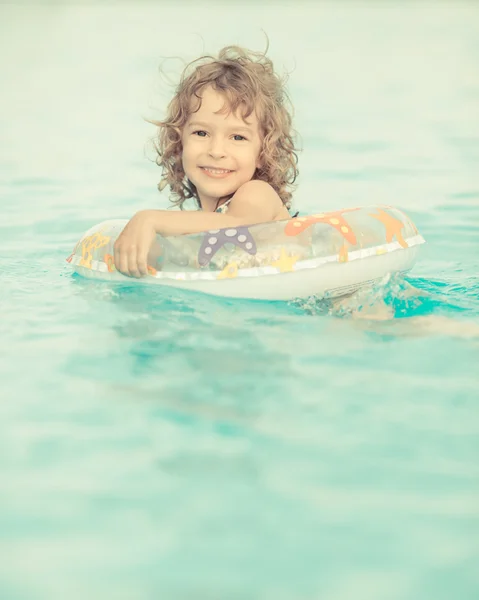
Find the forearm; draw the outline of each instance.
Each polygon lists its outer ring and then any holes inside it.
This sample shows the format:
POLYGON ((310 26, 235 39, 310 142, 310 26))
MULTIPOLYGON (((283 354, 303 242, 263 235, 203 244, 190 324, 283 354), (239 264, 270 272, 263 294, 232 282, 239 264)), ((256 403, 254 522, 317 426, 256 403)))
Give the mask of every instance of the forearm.
POLYGON ((243 225, 251 224, 251 219, 219 213, 214 213, 198 211, 178 211, 156 210, 140 211, 147 216, 149 221, 153 226, 156 232, 164 236, 171 236, 197 233, 207 231, 213 229, 221 229, 231 227, 238 227, 243 225))

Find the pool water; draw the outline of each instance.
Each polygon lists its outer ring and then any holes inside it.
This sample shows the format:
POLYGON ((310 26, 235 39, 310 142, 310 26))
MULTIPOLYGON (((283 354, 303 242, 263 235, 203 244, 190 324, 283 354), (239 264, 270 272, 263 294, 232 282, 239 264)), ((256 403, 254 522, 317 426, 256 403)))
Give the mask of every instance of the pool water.
POLYGON ((0 125, 0 340, 0 597, 4 600, 108 599, 415 600, 471 600, 479 594, 479 421, 477 412, 479 341, 479 112, 479 7, 472 3, 388 4, 306 3, 240 7, 211 4, 206 28, 204 5, 41 5, 0 7, 0 64, 4 79, 0 125), (406 278, 390 277, 338 306, 314 298, 287 303, 232 300, 138 284, 116 285, 73 277, 65 259, 82 233, 100 220, 128 217, 141 208, 167 207, 168 196, 155 190, 160 174, 145 143, 155 132, 142 118, 159 114, 168 96, 156 69, 165 54, 189 58, 232 42, 263 49, 265 29, 277 68, 290 71, 290 89, 302 142, 296 206, 304 213, 379 203, 396 205, 412 217, 427 242, 413 271, 406 278))

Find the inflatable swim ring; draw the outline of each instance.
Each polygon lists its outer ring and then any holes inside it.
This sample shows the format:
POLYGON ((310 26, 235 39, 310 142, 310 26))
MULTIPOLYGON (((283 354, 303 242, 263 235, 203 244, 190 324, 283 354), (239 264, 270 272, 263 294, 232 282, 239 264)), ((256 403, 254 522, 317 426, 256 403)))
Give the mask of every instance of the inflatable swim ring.
POLYGON ((424 241, 411 220, 401 211, 388 205, 359 208, 352 208, 261 224, 209 231, 198 234, 169 237, 158 235, 150 250, 148 260, 150 276, 139 279, 130 278, 117 271, 114 264, 114 243, 128 221, 124 220, 105 221, 93 227, 80 239, 71 255, 67 259, 76 273, 88 278, 120 282, 158 284, 203 292, 219 296, 254 299, 283 300, 315 296, 339 297, 380 279, 390 272, 406 272, 414 265, 419 247, 424 241))

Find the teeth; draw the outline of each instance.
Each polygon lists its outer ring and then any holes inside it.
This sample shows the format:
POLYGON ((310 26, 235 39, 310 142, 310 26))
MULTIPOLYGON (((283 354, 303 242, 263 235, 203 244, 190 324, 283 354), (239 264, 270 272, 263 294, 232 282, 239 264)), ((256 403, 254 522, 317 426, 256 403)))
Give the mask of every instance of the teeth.
POLYGON ((204 167, 202 167, 203 169, 204 170, 214 174, 223 174, 231 172, 228 170, 215 169, 204 167))

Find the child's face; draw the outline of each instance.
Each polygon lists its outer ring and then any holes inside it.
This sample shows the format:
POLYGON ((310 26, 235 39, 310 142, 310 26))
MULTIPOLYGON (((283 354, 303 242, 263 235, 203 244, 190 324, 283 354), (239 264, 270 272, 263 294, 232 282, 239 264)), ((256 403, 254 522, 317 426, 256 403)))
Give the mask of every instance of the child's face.
POLYGON ((241 114, 220 112, 225 108, 225 98, 210 87, 203 89, 201 105, 198 111, 191 113, 182 131, 182 162, 186 176, 196 186, 202 207, 207 210, 213 210, 219 198, 233 194, 245 183, 251 180, 259 164, 261 141, 257 116, 253 113, 244 121, 241 114))

